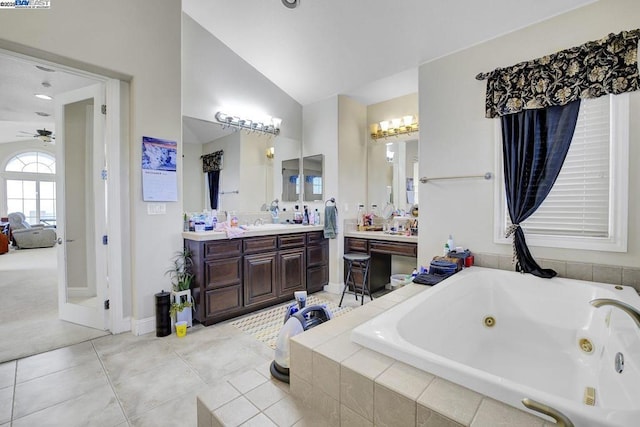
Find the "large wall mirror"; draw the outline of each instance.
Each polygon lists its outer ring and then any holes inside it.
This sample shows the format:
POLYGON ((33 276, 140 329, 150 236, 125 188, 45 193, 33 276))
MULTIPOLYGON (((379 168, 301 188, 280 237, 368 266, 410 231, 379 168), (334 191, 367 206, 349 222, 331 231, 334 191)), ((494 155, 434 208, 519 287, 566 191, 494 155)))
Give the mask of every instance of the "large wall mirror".
POLYGON ((419 152, 417 139, 402 141, 391 139, 386 140, 380 139, 370 143, 369 147, 368 170, 368 202, 383 208, 388 203, 393 204, 396 209, 401 209, 408 212, 413 206, 418 204, 418 166, 419 152))
POLYGON ((303 158, 304 193, 304 201, 323 201, 324 186, 323 179, 323 167, 324 155, 315 155, 313 156, 308 156, 303 158))
MULTIPOLYGON (((200 156, 220 150, 224 150, 223 161, 223 168, 220 173, 218 210, 257 211, 269 206, 271 202, 285 194, 285 184, 282 176, 284 167, 291 158, 299 163, 301 152, 301 145, 300 141, 282 136, 274 136, 223 129, 221 124, 183 116, 183 203, 185 212, 199 212, 210 209, 208 184, 205 175, 202 171, 202 163, 200 156)), ((294 190, 293 201, 299 200, 294 190)), ((291 164, 292 171, 296 168, 291 164)))

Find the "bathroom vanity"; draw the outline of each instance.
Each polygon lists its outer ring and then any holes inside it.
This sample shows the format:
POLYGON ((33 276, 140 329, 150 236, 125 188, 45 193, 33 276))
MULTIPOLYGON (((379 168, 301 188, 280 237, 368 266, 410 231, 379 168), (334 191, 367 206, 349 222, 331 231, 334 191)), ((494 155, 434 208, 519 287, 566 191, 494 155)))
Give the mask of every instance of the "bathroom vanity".
MULTIPOLYGON (((369 288, 372 293, 385 287, 389 280, 391 273, 392 256, 402 256, 406 257, 417 258, 417 250, 418 236, 394 235, 377 231, 350 231, 344 233, 344 253, 365 253, 371 255, 368 283, 369 288)), ((362 283, 362 270, 354 268, 355 279, 358 284, 362 283)))
POLYGON ((272 305, 291 300, 295 291, 305 290, 309 293, 320 291, 328 282, 329 273, 328 268, 328 241, 324 238, 321 226, 288 225, 280 227, 265 225, 246 232, 241 237, 229 239, 224 232, 183 232, 185 248, 192 252, 194 278, 191 288, 196 305, 195 318, 204 325, 209 325, 272 305))

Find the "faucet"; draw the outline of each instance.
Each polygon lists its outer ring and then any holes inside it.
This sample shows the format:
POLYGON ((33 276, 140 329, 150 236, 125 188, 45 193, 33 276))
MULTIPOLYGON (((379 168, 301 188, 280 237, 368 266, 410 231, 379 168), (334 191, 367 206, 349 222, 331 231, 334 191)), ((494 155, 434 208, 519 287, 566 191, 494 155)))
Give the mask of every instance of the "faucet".
POLYGON ((634 321, 640 329, 640 311, 634 307, 623 302, 613 299, 602 298, 589 301, 594 307, 611 306, 616 307, 628 314, 634 321))
POLYGON ((264 220, 261 218, 257 218, 254 222, 254 226, 260 225, 264 225, 264 220))

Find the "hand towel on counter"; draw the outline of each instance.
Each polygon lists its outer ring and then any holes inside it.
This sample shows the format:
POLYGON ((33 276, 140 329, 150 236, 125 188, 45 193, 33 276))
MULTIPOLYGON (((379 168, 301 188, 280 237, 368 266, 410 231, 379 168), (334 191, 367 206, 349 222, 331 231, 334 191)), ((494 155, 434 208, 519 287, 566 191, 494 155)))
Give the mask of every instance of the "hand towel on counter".
POLYGON ((216 231, 224 231, 229 239, 241 237, 245 232, 245 230, 240 227, 232 227, 225 223, 218 223, 218 226, 216 227, 216 231))
POLYGON ((330 206, 325 206, 324 231, 324 237, 331 239, 335 238, 338 232, 337 221, 337 208, 334 204, 330 206))

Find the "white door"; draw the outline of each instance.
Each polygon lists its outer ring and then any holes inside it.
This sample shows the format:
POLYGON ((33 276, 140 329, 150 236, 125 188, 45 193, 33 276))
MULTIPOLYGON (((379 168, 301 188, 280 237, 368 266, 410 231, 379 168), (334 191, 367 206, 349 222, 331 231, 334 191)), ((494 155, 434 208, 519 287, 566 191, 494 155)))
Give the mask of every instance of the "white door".
POLYGON ((104 116, 100 110, 104 102, 105 91, 103 83, 57 95, 55 101, 56 139, 56 157, 58 264, 59 317, 63 320, 103 330, 109 329, 105 302, 108 298, 107 279, 107 246, 103 244, 103 237, 106 233, 106 184, 102 172, 105 168, 104 116))

